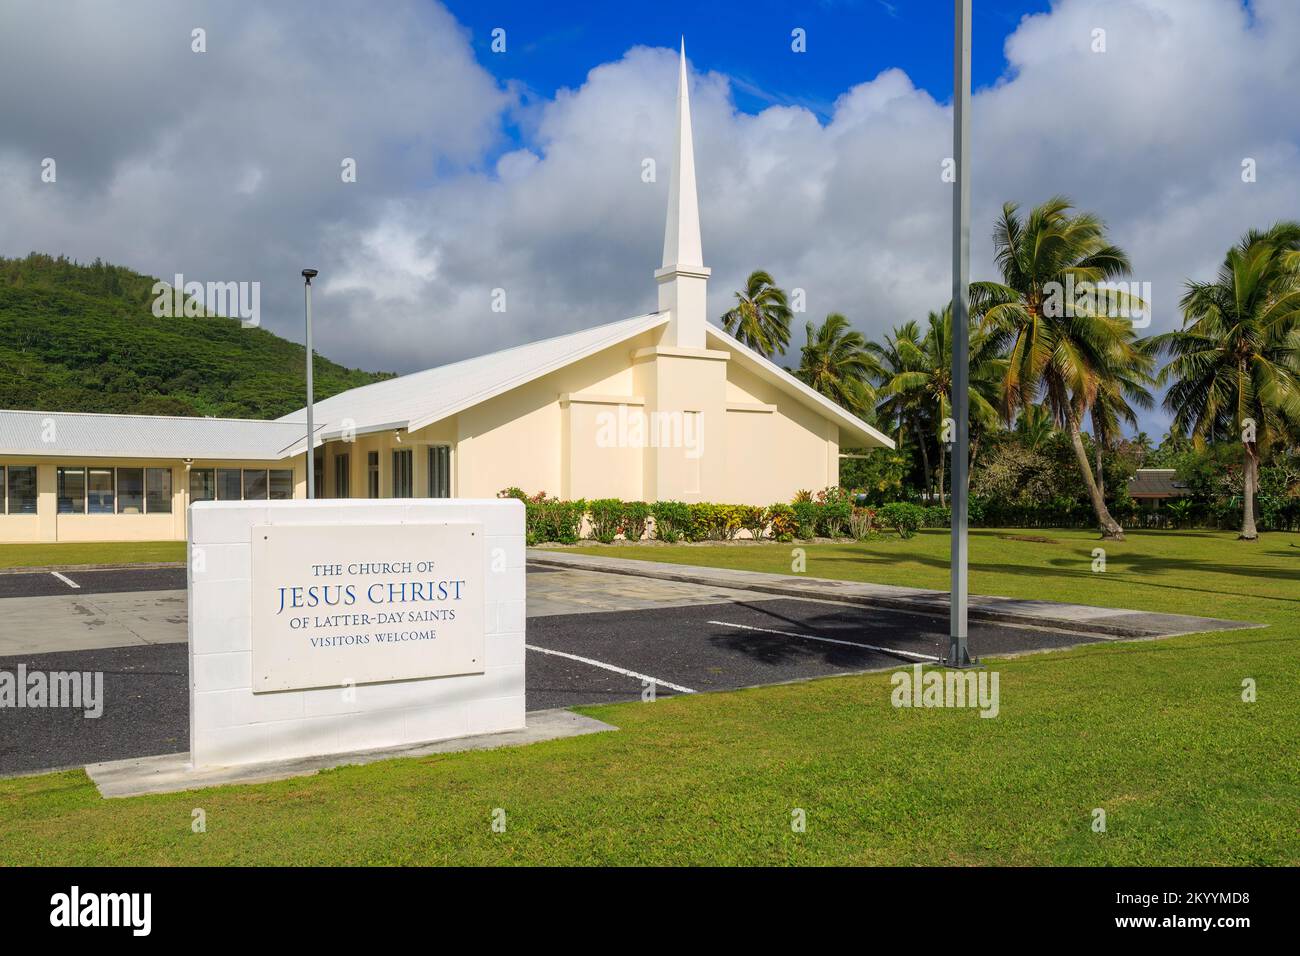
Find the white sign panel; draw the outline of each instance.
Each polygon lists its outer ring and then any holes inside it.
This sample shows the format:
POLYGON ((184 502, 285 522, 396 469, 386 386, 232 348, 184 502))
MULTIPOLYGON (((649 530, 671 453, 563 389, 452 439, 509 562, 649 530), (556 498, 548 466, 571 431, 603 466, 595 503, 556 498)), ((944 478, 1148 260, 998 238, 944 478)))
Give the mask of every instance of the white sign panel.
POLYGON ((252 527, 252 687, 253 693, 364 684, 484 672, 484 533, 480 523, 451 523, 360 525, 272 525, 252 527))

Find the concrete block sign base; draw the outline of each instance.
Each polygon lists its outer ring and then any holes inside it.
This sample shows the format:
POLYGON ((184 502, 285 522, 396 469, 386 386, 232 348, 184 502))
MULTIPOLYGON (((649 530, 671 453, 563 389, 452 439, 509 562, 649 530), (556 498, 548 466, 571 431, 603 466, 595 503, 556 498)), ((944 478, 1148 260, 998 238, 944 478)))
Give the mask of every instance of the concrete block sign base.
POLYGON ((453 738, 523 729, 525 721, 525 541, 523 504, 509 499, 379 499, 195 503, 190 516, 188 562, 191 760, 194 770, 405 746, 453 738))

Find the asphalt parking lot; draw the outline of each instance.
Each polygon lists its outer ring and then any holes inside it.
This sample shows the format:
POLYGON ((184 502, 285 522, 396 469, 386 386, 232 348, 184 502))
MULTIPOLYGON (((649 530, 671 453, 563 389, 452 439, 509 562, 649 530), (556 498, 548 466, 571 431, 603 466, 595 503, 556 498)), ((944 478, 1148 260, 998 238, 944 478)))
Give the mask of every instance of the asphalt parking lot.
POLYGON ((58 572, 38 571, 6 573, 0 574, 0 599, 12 598, 102 594, 142 591, 183 590, 187 587, 185 566, 132 569, 126 568, 58 572))
MULTIPOLYGON (((529 616, 527 628, 527 706, 529 710, 639 700, 649 682, 658 696, 721 690, 900 666, 930 659, 940 653, 946 640, 947 620, 903 612, 755 595, 727 600, 630 610, 529 616)), ((103 672, 105 711, 98 719, 86 719, 79 710, 0 709, 0 774, 13 774, 137 756, 185 751, 188 746, 188 668, 186 643, 171 643, 69 651, 0 658, 0 669, 14 671, 21 662, 29 670, 103 672)), ((1078 635, 993 625, 972 625, 970 643, 978 654, 993 655, 1074 645, 1091 640, 1078 635)))

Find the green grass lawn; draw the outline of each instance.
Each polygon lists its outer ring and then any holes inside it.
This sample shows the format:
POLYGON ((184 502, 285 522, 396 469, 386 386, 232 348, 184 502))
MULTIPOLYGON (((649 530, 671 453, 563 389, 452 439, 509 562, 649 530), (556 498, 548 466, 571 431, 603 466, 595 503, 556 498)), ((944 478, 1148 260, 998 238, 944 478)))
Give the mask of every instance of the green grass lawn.
MULTIPOLYGON (((1140 534, 1108 547, 1108 571, 1089 571, 1094 537, 1082 532, 1043 532, 1050 544, 1010 540, 1027 533, 980 531, 972 536, 972 590, 1229 617, 1269 623, 1266 629, 1102 645, 990 662, 1001 674, 1001 715, 983 720, 974 711, 893 709, 887 673, 586 709, 622 730, 519 748, 397 760, 271 784, 105 802, 80 771, 0 781, 0 864, 656 863, 1075 864, 1300 864, 1300 747, 1300 535, 1268 535, 1252 545, 1207 532, 1140 534), (1258 702, 1242 703, 1241 684, 1249 676, 1258 684, 1258 702), (1093 808, 1107 810, 1107 833, 1091 831, 1093 808), (793 809, 807 812, 807 832, 791 832, 793 809), (191 833, 191 813, 206 812, 207 833, 191 833), (491 829, 494 807, 507 811, 506 832, 491 829)), ((934 533, 912 540, 808 547, 808 574, 937 587, 946 583, 945 535, 934 533)), ((789 544, 745 548, 620 548, 618 555, 788 570, 789 544)))
POLYGON ((0 544, 0 569, 9 569, 33 567, 62 567, 105 564, 119 565, 137 563, 182 562, 186 561, 186 543, 182 541, 158 542, 53 543, 0 544))

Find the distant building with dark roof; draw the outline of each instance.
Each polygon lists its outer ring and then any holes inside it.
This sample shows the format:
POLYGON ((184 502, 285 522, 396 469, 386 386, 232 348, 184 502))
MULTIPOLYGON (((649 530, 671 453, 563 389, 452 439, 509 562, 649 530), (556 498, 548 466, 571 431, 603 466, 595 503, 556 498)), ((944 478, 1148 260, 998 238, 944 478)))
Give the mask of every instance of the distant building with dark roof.
POLYGON ((1186 484, 1178 480, 1175 469, 1155 468, 1139 468, 1134 476, 1129 479, 1128 489, 1130 497, 1141 502, 1148 502, 1153 506, 1158 506, 1163 501, 1188 495, 1186 484))

